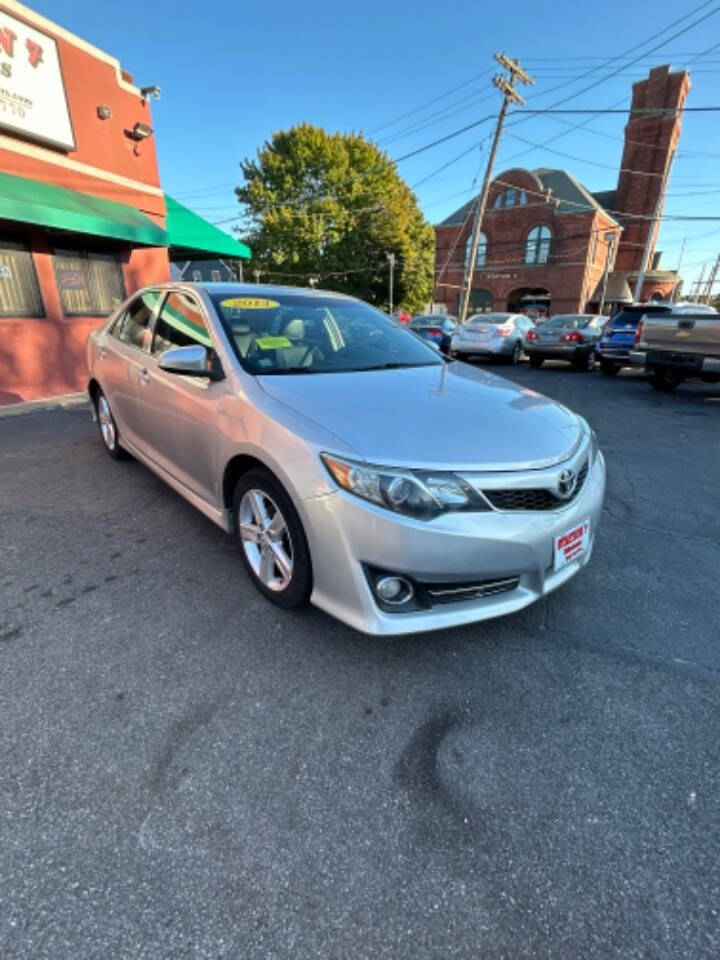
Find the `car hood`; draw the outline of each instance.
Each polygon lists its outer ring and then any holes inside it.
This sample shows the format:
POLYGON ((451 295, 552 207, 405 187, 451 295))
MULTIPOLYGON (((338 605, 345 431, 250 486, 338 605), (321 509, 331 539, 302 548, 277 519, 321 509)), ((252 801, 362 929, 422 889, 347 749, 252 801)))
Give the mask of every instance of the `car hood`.
POLYGON ((474 470, 506 470, 539 468, 567 459, 577 447, 582 435, 581 420, 571 411, 534 391, 461 362, 438 366, 314 375, 276 375, 257 378, 264 391, 278 401, 299 412, 342 439, 368 462, 390 466, 474 470))

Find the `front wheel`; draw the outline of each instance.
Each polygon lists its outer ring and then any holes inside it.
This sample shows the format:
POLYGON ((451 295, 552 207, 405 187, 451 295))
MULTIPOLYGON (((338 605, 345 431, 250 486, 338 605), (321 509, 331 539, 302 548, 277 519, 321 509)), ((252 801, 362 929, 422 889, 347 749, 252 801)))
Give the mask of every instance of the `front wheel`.
POLYGON ((275 478, 265 470, 258 469, 247 472, 238 482, 233 501, 234 526, 244 564, 256 588, 268 599, 277 605, 286 609, 300 607, 308 602, 312 587, 312 572, 310 554, 302 523, 288 494, 275 478))
POLYGON ((542 357, 530 355, 529 359, 529 363, 532 368, 538 369, 542 366, 544 361, 542 357))

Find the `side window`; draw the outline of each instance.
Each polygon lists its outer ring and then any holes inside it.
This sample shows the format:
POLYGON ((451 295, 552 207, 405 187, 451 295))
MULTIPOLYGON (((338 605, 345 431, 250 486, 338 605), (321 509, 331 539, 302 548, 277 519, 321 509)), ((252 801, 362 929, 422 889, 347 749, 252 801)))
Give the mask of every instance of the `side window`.
POLYGON ((171 348, 196 345, 212 348, 212 343, 202 311, 194 297, 183 291, 173 291, 167 296, 156 323, 152 352, 158 355, 171 348))
POLYGON ((133 300, 126 309, 118 318, 113 327, 113 334, 123 342, 140 349, 149 350, 151 335, 151 321, 159 303, 162 294, 156 291, 146 291, 133 300))

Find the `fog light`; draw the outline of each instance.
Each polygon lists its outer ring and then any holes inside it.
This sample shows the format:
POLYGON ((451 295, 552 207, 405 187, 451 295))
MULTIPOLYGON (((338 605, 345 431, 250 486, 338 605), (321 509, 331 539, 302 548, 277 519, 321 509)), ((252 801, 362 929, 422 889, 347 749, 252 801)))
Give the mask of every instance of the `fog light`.
POLYGON ((403 604, 412 599, 414 592, 412 584, 404 578, 391 576, 385 576, 377 580, 375 584, 375 590, 377 595, 383 602, 391 604, 403 604))

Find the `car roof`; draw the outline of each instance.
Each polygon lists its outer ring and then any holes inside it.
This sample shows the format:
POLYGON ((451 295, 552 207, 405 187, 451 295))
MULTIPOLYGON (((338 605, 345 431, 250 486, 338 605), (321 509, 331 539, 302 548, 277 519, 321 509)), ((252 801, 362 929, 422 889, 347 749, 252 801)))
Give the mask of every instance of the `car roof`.
POLYGON ((256 284, 245 283, 193 281, 179 280, 147 285, 153 289, 175 289, 180 288, 202 290, 209 294, 215 294, 233 296, 261 297, 287 294, 305 296, 310 300, 314 298, 331 296, 340 299, 351 300, 358 299, 338 292, 305 287, 297 287, 286 285, 256 284))

